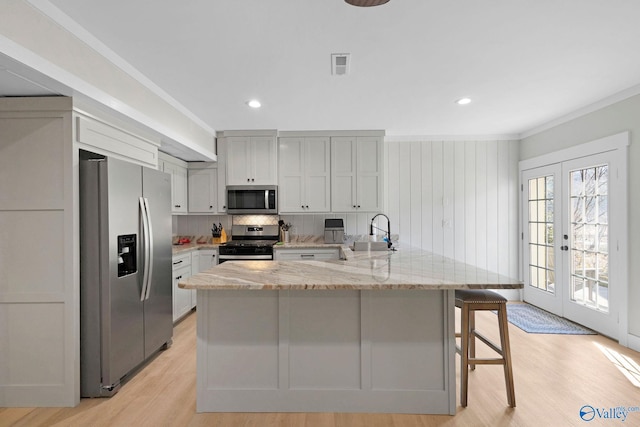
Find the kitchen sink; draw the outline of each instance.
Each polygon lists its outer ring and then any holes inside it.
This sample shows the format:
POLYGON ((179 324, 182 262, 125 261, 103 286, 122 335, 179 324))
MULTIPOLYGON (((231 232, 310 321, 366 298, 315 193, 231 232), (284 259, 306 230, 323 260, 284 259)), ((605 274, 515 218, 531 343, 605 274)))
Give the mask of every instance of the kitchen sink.
POLYGON ((388 246, 387 242, 383 241, 355 241, 353 246, 350 248, 354 251, 384 251, 388 250, 388 246))

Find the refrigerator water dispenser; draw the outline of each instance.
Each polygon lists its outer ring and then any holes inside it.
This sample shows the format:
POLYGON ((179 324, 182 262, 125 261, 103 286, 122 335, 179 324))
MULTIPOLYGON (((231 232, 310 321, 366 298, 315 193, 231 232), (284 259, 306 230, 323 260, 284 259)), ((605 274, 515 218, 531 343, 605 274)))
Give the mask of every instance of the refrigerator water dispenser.
POLYGON ((130 234, 128 235, 121 235, 117 236, 118 264, 118 277, 120 277, 135 273, 137 271, 136 248, 136 234, 130 234))

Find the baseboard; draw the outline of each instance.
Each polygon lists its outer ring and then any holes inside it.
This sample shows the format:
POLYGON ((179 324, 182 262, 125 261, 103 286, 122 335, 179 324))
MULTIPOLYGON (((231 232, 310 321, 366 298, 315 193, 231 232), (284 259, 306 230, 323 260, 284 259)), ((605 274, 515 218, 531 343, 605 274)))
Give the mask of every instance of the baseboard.
POLYGON ((633 350, 638 351, 640 352, 640 337, 631 334, 627 334, 627 347, 633 350))

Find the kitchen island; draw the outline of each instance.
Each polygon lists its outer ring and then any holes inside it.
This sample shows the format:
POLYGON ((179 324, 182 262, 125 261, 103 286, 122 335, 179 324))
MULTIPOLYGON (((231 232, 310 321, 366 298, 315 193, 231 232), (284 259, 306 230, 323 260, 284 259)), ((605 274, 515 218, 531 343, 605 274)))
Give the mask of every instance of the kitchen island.
POLYGON ((523 287, 518 280, 502 276, 418 249, 403 248, 396 252, 355 252, 343 247, 341 253, 343 259, 330 261, 247 261, 227 262, 180 282, 179 287, 198 290, 197 347, 197 412, 374 412, 452 414, 456 411, 455 377, 454 289, 513 289, 523 287))

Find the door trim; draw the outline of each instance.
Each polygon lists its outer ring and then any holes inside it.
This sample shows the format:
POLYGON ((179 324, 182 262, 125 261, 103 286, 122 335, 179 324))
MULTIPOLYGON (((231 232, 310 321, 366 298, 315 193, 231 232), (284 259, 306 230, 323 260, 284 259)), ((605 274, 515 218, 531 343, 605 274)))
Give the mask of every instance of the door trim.
MULTIPOLYGON (((623 302, 628 301, 628 282, 629 276, 628 269, 629 263, 628 240, 628 149, 630 143, 630 133, 626 131, 620 133, 529 159, 519 161, 519 177, 521 188, 524 184, 522 177, 524 171, 606 152, 611 152, 616 169, 617 176, 622 177, 616 186, 611 186, 611 191, 619 202, 618 220, 612 227, 611 233, 616 239, 610 243, 617 253, 615 266, 612 266, 610 273, 617 278, 619 299, 618 314, 619 318, 618 335, 618 340, 621 345, 628 347, 629 338, 628 329, 628 305, 623 302)), ((523 280, 525 272, 523 266, 524 242, 521 238, 519 255, 520 279, 523 280)), ((524 232, 523 213, 519 214, 519 232, 522 237, 524 232)), ((520 206, 523 206, 524 191, 520 191, 520 206)))

